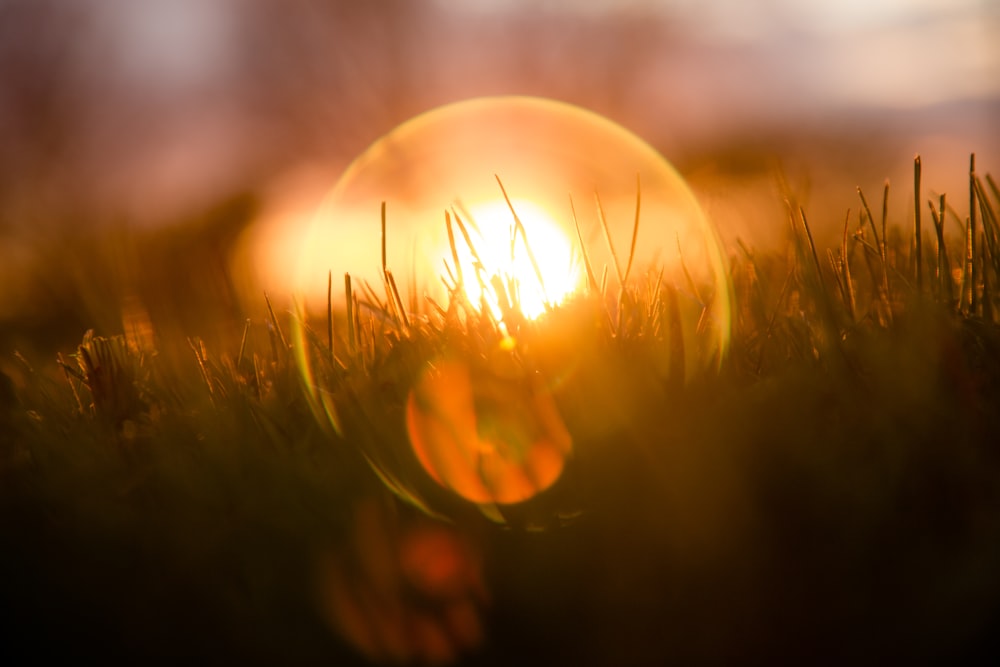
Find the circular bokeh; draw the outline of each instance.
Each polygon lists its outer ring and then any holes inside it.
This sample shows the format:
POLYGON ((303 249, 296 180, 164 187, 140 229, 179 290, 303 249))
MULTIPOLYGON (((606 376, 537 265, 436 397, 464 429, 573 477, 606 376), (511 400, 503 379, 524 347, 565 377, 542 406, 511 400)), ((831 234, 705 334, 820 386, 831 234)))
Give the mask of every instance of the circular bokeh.
POLYGON ((510 96, 474 99, 447 105, 412 118, 379 139, 351 163, 320 208, 304 241, 295 270, 301 319, 294 338, 299 366, 318 416, 342 432, 354 417, 379 422, 366 432, 365 454, 390 486, 406 495, 409 465, 449 493, 478 504, 521 502, 555 484, 573 448, 572 419, 561 419, 559 386, 572 382, 573 367, 588 360, 571 357, 595 353, 586 344, 572 345, 573 319, 556 322, 561 306, 577 299, 599 300, 610 321, 637 320, 642 299, 622 297, 622 277, 635 294, 664 304, 662 317, 636 336, 666 341, 658 357, 681 382, 718 367, 729 341, 731 299, 723 253, 716 234, 681 175, 657 151, 628 130, 598 114, 567 103, 531 97, 510 96), (472 345, 464 353, 412 333, 447 309, 458 288, 467 302, 500 323, 513 304, 533 325, 535 350, 561 346, 559 364, 527 363, 501 324, 498 345, 517 359, 522 413, 493 396, 498 385, 481 357, 490 353, 472 345), (392 362, 359 349, 364 333, 389 336, 392 362), (497 426, 496 419, 516 420, 521 413, 532 414, 530 427, 497 426), (334 314, 334 351, 326 344, 328 297, 334 314), (499 442, 512 433, 521 433, 527 443, 499 442), (493 406, 490 420, 476 413, 484 403, 493 406), (346 297, 344 274, 351 274, 351 298, 346 297), (508 477, 518 481, 507 489, 497 485, 508 477), (379 387, 377 397, 359 387, 379 387), (399 439, 411 447, 400 454, 399 439))

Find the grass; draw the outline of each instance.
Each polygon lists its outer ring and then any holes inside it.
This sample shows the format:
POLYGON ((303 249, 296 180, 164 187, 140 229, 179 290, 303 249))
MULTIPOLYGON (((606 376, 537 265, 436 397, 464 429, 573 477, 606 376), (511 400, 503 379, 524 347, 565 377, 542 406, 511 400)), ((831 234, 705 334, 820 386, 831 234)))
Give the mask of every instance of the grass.
MULTIPOLYGON (((787 247, 764 253, 737 243, 729 264, 734 302, 731 345, 717 373, 687 374, 682 363, 705 330, 678 337, 677 292, 656 275, 631 277, 631 260, 613 268, 626 287, 608 300, 608 279, 587 263, 589 293, 535 322, 519 317, 513 286, 495 282, 502 318, 463 300, 456 266, 449 303, 412 309, 384 264, 382 292, 345 280, 347 311, 310 319, 271 308, 219 348, 193 337, 181 345, 145 334, 141 319, 121 336, 86 335, 77 349, 52 363, 11 355, 0 378, 0 513, 3 528, 4 626, 15 640, 2 649, 40 657, 64 651, 116 661, 166 661, 223 655, 252 662, 362 661, 362 657, 446 657, 413 630, 396 642, 380 610, 392 609, 397 620, 416 608, 447 629, 455 652, 476 626, 448 621, 460 599, 474 606, 487 640, 463 654, 470 663, 798 662, 965 661, 1000 655, 995 633, 1000 624, 1000 333, 1000 191, 970 164, 969 213, 963 217, 946 196, 925 193, 916 159, 913 216, 902 225, 890 222, 887 185, 876 215, 865 192, 847 214, 841 244, 831 250, 815 247, 805 209, 787 191, 787 247), (527 504, 476 508, 445 491, 424 474, 406 444, 405 399, 425 363, 445 353, 516 388, 526 376, 569 377, 552 392, 575 446, 560 483, 527 504), (441 525, 485 569, 448 594, 379 584, 403 561, 413 529, 441 525), (296 354, 307 356, 317 392, 302 384, 296 354), (373 501, 380 519, 362 521, 373 501)), ((447 224, 453 244, 468 236, 458 213, 447 224)))

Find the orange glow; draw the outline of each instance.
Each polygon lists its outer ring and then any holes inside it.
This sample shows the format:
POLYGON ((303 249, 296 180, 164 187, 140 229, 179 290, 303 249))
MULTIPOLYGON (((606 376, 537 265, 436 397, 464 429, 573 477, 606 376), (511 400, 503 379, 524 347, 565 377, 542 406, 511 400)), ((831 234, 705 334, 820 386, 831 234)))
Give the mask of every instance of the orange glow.
POLYGON ((321 554, 317 564, 316 578, 319 609, 330 626, 367 659, 378 663, 407 664, 445 664, 480 646, 485 636, 481 612, 489 600, 478 547, 449 526, 422 519, 406 519, 390 504, 373 498, 362 501, 354 511, 349 539, 338 549, 321 554))
MULTIPOLYGON (((730 331, 730 287, 722 244, 687 183, 669 162, 641 138, 601 115, 557 100, 514 96, 465 100, 427 111, 384 134, 349 164, 303 231, 285 220, 276 227, 298 251, 277 256, 278 242, 264 242, 275 275, 292 285, 296 310, 304 315, 292 321, 296 357, 315 415, 338 431, 343 423, 326 384, 332 377, 322 371, 306 323, 325 320, 329 295, 334 311, 345 309, 344 274, 349 272, 356 295, 372 290, 379 299, 385 268, 392 271, 404 307, 432 319, 438 307, 447 306, 458 280, 474 308, 484 303, 504 326, 498 294, 516 303, 523 315, 534 319, 588 283, 587 264, 610 299, 620 293, 623 281, 638 289, 654 280, 678 293, 676 332, 684 358, 672 369, 686 380, 717 368, 728 346, 730 331), (512 238, 512 208, 525 230, 512 238), (470 245, 480 255, 477 269, 470 245)), ((448 363, 427 374, 412 394, 408 413, 411 443, 432 478, 475 502, 518 502, 548 487, 560 476, 570 441, 544 392, 511 386, 508 396, 484 399, 491 383, 476 377, 474 370, 448 363), (520 424, 531 432, 531 442, 512 442, 511 424, 520 424), (440 387, 460 386, 455 397, 444 397, 440 387), (514 406, 523 417, 496 417, 514 406), (543 429, 540 414, 554 416, 543 429)), ((393 461, 378 461, 376 467, 393 468, 393 461)))
POLYGON ((422 466, 435 481, 471 502, 509 504, 522 502, 551 487, 561 476, 566 458, 571 450, 571 438, 557 411, 550 395, 539 387, 501 378, 474 378, 466 366, 458 361, 442 361, 430 366, 411 392, 407 403, 406 418, 411 445, 422 466))
MULTIPOLYGON (((599 194, 609 231, 620 250, 627 249, 635 215, 637 179, 642 184, 641 232, 635 249, 634 276, 653 268, 673 284, 686 285, 689 276, 714 296, 709 310, 720 331, 719 341, 703 347, 711 358, 727 345, 729 308, 724 259, 715 232, 683 178, 658 152, 634 134, 606 118, 582 108, 554 100, 511 96, 465 100, 433 109, 399 125, 372 144, 347 167, 314 216, 308 231, 294 233, 298 256, 280 261, 280 269, 305 311, 324 311, 328 272, 339 278, 349 271, 357 283, 382 284, 381 204, 386 203, 385 260, 404 292, 446 303, 447 295, 441 283, 442 259, 450 259, 444 212, 465 207, 475 217, 497 218, 501 241, 494 245, 509 249, 510 214, 497 185, 498 176, 525 224, 530 245, 549 244, 530 228, 529 209, 536 206, 544 223, 577 245, 576 221, 595 271, 615 273, 594 200, 599 194), (677 259, 683 253, 684 269, 677 259)), ((537 253, 549 299, 559 301, 556 273, 566 272, 566 251, 551 253, 548 246, 537 253)), ((533 269, 515 274, 524 293, 536 282, 533 269)), ((544 299, 533 297, 535 311, 544 299)), ((456 239, 459 251, 464 251, 461 237, 456 239)), ((342 291, 335 290, 334 299, 343 299, 342 291)))
MULTIPOLYGON (((516 232, 511 207, 502 199, 474 205, 469 211, 475 229, 469 229, 473 248, 462 242, 455 243, 466 295, 472 304, 479 305, 484 298, 498 321, 502 315, 495 290, 489 287, 494 276, 499 277, 505 286, 512 280, 517 295, 512 294, 521 314, 532 319, 544 313, 547 307, 562 302, 580 286, 580 272, 573 260, 572 244, 560 225, 541 207, 525 200, 513 201, 512 208, 523 226, 524 234, 516 232), (477 259, 482 262, 482 269, 477 272, 477 259)), ((446 262, 450 256, 450 247, 446 251, 446 262)))

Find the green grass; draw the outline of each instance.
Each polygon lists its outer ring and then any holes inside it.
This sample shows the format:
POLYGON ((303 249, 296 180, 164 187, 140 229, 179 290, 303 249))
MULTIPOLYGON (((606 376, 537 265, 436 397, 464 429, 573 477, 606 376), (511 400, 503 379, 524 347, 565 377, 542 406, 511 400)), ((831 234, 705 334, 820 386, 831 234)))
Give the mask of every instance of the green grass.
MULTIPOLYGON (((734 306, 731 345, 718 370, 678 381, 678 362, 696 338, 677 338, 676 297, 654 276, 636 276, 615 300, 594 296, 611 288, 591 279, 591 293, 533 322, 519 318, 511 291, 502 324, 458 298, 412 312, 388 271, 382 292, 346 285, 348 310, 308 319, 272 309, 223 344, 150 338, 138 327, 122 336, 91 334, 53 361, 8 357, 0 393, 0 514, 2 518, 5 625, 16 647, 39 657, 62 650, 129 662, 220 655, 257 662, 361 660, 329 625, 323 611, 324 562, 342 563, 353 594, 363 598, 379 550, 358 537, 359 509, 373 498, 388 516, 389 545, 432 512, 481 554, 488 596, 475 597, 489 639, 466 657, 472 663, 748 662, 969 661, 980 652, 1000 656, 995 634, 1000 622, 1000 305, 1000 194, 994 180, 971 169, 967 216, 952 206, 959 196, 928 197, 916 162, 912 218, 903 226, 891 226, 886 205, 862 193, 846 220, 841 245, 828 249, 814 246, 806 212, 787 194, 787 246, 764 252, 736 244, 729 257, 734 306), (408 447, 403 415, 406 396, 424 364, 444 351, 483 373, 558 375, 573 361, 575 371, 553 394, 575 443, 561 482, 528 504, 475 509, 423 475, 408 447), (301 382, 292 342, 297 320, 317 380, 332 398, 334 420, 301 382)), ((441 601, 408 592, 402 602, 442 618, 441 601)))

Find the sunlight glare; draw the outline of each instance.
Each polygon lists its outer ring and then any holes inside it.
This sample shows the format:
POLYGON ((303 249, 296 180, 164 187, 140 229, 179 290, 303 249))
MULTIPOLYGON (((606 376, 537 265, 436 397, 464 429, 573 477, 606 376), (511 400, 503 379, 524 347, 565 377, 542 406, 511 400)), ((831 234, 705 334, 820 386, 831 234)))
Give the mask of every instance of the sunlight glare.
MULTIPOLYGON (((554 393, 592 384, 584 369, 604 368, 602 334, 609 327, 660 326, 660 334, 635 343, 652 349, 655 376, 683 382, 717 371, 729 345, 732 292, 724 244, 684 178, 656 149, 626 128, 594 112, 557 100, 520 96, 501 96, 464 100, 431 109, 396 126, 365 149, 341 173, 303 233, 293 234, 300 252, 277 263, 294 287, 293 346, 311 409, 321 424, 345 438, 351 429, 372 429, 351 395, 353 379, 374 371, 371 387, 406 389, 405 426, 413 456, 400 453, 393 437, 361 437, 363 454, 378 477, 399 497, 428 512, 446 511, 441 487, 480 508, 492 521, 507 522, 494 507, 526 502, 557 484, 575 447, 559 401, 594 401, 591 388, 578 396, 554 393), (630 295, 651 299, 657 308, 636 309, 630 295)), ((595 403, 594 424, 599 428, 618 419, 595 403)), ((621 401, 612 383, 604 383, 608 401, 621 401)), ((372 393, 372 402, 400 398, 372 393)))
MULTIPOLYGON (((547 308, 565 301, 580 285, 581 273, 575 260, 571 242, 559 224, 540 206, 525 200, 514 200, 511 205, 523 225, 524 233, 515 233, 515 222, 509 206, 501 199, 472 206, 468 212, 472 219, 469 231, 475 252, 482 264, 479 281, 475 278, 477 270, 473 251, 463 242, 456 243, 465 294, 472 304, 479 305, 485 299, 496 319, 501 319, 502 315, 496 292, 489 286, 494 276, 499 276, 506 286, 512 280, 515 287, 518 310, 529 319, 538 318, 547 308), (482 283, 488 285, 484 294, 482 283), (532 255, 538 264, 532 263, 532 255)), ((446 249, 447 256, 450 262, 450 249, 446 249)))

